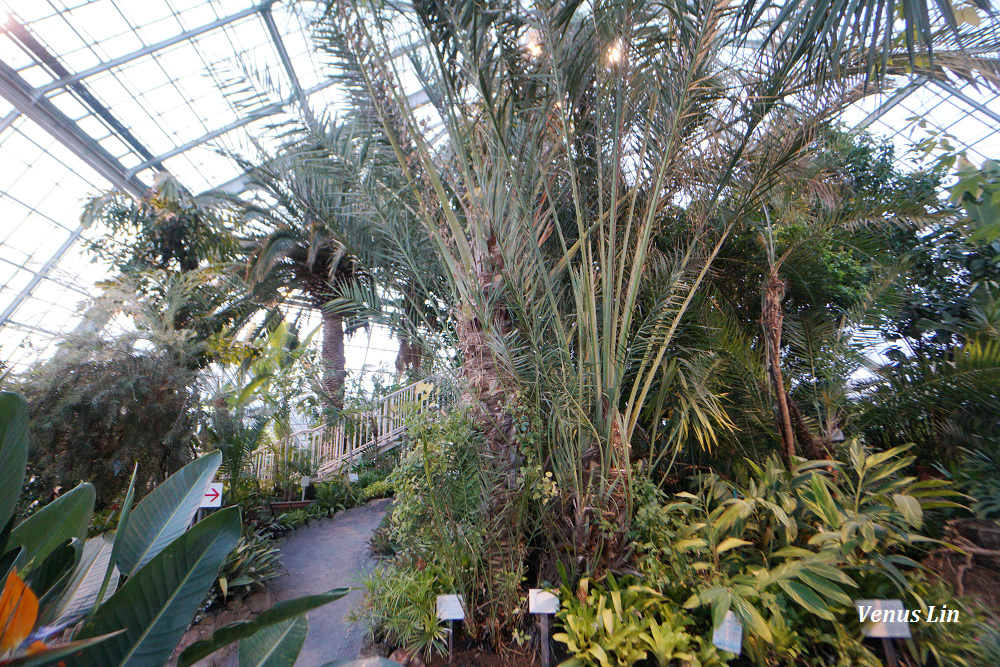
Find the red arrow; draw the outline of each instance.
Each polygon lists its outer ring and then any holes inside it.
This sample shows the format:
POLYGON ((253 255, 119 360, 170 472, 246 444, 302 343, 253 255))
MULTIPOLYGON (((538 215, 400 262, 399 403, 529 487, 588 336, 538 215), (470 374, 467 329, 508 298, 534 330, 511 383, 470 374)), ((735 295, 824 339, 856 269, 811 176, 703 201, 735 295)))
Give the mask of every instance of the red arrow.
POLYGON ((213 501, 217 500, 220 496, 219 492, 215 488, 211 488, 209 492, 204 496, 213 501))

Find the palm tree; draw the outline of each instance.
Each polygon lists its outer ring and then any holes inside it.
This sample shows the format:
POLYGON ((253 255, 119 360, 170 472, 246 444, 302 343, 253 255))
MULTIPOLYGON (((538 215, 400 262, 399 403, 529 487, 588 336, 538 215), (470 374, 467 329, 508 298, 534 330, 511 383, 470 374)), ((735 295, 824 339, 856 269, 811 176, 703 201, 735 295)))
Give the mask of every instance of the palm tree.
POLYGON ((251 284, 269 283, 282 286, 285 299, 318 310, 322 317, 322 343, 323 387, 327 404, 336 412, 343 408, 343 390, 346 374, 344 345, 345 335, 356 329, 357 323, 345 325, 357 312, 349 295, 360 284, 370 284, 372 276, 362 263, 356 249, 371 244, 372 238, 368 221, 351 202, 362 164, 362 150, 350 127, 327 123, 317 130, 295 138, 280 154, 258 165, 242 160, 242 166, 251 177, 255 200, 244 204, 244 216, 256 222, 257 233, 247 237, 244 246, 249 255, 248 277, 251 284))
MULTIPOLYGON (((358 118, 373 119, 380 146, 394 158, 399 176, 390 188, 430 242, 450 289, 446 299, 465 386, 465 400, 484 438, 484 460, 494 462, 482 513, 489 521, 481 554, 487 570, 484 598, 470 603, 490 618, 483 631, 496 633, 509 606, 503 583, 521 575, 529 543, 551 541, 547 553, 575 574, 600 572, 627 559, 635 460, 652 439, 648 428, 671 420, 679 402, 693 416, 708 406, 717 413, 693 430, 701 434, 725 423, 717 394, 682 389, 689 378, 707 374, 712 361, 683 345, 700 323, 691 316, 707 294, 716 259, 730 237, 780 189, 786 165, 805 160, 816 151, 816 133, 864 94, 885 89, 888 73, 905 70, 911 60, 904 44, 886 41, 887 63, 873 68, 868 51, 829 43, 840 28, 822 31, 793 20, 774 32, 751 10, 710 1, 610 3, 479 3, 448 1, 414 4, 404 13, 369 3, 330 2, 316 33, 350 91, 358 118), (518 472, 528 456, 551 473, 559 495, 543 521, 530 523, 519 510, 518 472)), ((938 51, 936 66, 948 57, 967 66, 957 53, 938 51)))
MULTIPOLYGON (((886 60, 875 68, 869 53, 832 40, 851 12, 868 8, 800 4, 768 24, 754 5, 736 7, 708 2, 585 4, 481 7, 469 2, 415 3, 412 13, 383 13, 367 4, 330 3, 318 34, 341 69, 362 112, 376 118, 401 171, 415 216, 434 244, 451 286, 454 327, 470 404, 491 450, 514 471, 520 454, 512 414, 526 406, 541 413, 548 430, 537 458, 553 468, 566 500, 567 540, 589 570, 620 555, 629 514, 631 459, 644 437, 639 422, 660 423, 665 409, 657 401, 690 310, 702 296, 716 256, 731 234, 778 188, 782 169, 814 151, 815 132, 853 101, 888 84, 886 74, 904 70, 912 60, 906 45, 848 30, 849 44, 878 47, 886 60), (397 35, 409 23, 414 44, 402 50, 415 66, 434 111, 415 112, 403 84, 397 35), (680 206, 685 220, 671 247, 659 248, 652 243, 680 206), (434 142, 424 125, 427 117, 440 119, 444 139, 434 142), (622 527, 615 535, 595 529, 599 521, 622 527)), ((953 50, 939 50, 937 64, 948 61, 961 76, 976 63, 953 50)))

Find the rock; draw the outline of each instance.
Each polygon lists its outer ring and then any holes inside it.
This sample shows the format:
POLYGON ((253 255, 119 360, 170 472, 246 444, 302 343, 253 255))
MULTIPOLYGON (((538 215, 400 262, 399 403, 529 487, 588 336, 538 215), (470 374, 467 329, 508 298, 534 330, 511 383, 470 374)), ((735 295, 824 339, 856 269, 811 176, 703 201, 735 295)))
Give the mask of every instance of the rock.
POLYGON ((425 663, 421 660, 419 656, 410 653, 404 649, 400 648, 393 652, 389 659, 390 660, 396 662, 404 667, 425 667, 425 663))
POLYGON ((265 590, 253 594, 247 598, 246 602, 249 609, 255 615, 260 613, 272 606, 272 601, 269 592, 265 590))

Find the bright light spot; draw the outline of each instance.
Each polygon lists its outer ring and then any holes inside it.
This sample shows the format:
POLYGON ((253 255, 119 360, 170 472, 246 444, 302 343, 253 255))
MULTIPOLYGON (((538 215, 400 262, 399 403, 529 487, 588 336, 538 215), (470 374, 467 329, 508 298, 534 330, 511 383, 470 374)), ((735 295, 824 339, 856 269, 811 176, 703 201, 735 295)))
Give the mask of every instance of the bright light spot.
POLYGON ((538 58, 542 55, 543 49, 540 38, 540 36, 536 30, 532 29, 527 32, 525 36, 525 51, 526 57, 533 59, 538 58))
POLYGON ((621 62, 624 56, 624 49, 620 39, 618 39, 612 43, 608 50, 608 60, 609 64, 617 64, 621 62))

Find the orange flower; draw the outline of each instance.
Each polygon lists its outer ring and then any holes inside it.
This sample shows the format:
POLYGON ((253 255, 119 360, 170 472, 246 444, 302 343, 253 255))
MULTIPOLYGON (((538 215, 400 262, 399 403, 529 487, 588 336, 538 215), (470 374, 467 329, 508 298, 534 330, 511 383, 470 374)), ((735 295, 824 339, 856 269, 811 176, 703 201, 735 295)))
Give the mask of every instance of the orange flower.
POLYGON ((21 579, 13 569, 8 576, 0 600, 0 654, 11 651, 20 645, 30 634, 36 621, 39 607, 37 597, 21 579))

